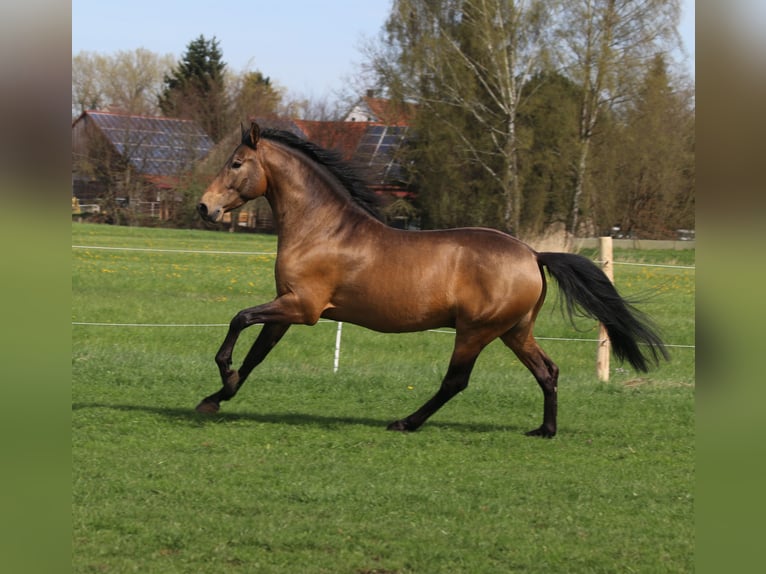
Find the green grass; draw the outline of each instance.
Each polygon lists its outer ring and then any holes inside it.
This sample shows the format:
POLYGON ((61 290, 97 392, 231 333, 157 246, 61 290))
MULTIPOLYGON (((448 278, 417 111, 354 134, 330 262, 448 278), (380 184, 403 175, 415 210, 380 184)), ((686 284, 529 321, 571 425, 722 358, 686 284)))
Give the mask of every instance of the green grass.
MULTIPOLYGON (((280 573, 683 572, 693 570, 694 414, 694 349, 671 347, 672 361, 641 377, 615 363, 610 383, 596 382, 594 342, 546 340, 540 342, 560 367, 559 435, 553 440, 529 439, 522 433, 540 424, 543 398, 533 378, 501 344, 493 343, 478 360, 470 386, 414 434, 386 433, 384 425, 411 412, 435 391, 446 368, 453 337, 438 332, 387 336, 344 324, 340 371, 332 374, 336 324, 323 322, 313 327, 293 327, 233 401, 223 404, 220 414, 208 418, 193 412, 197 401, 220 386, 213 358, 226 327, 158 327, 72 326, 73 571, 78 572, 239 572, 280 573)), ((273 256, 72 249, 72 322, 224 325, 240 309, 273 298, 273 256)), ((656 291, 642 306, 655 318, 670 344, 694 345, 694 271, 626 266, 616 268, 618 287, 627 294, 656 291)), ((160 249, 275 252, 275 238, 270 236, 81 225, 72 225, 72 245, 119 246, 160 249)), ((553 292, 538 321, 538 337, 595 338, 596 328, 585 321, 576 332, 561 318, 553 292)), ((244 332, 234 358, 238 363, 259 329, 244 332)), ((654 262, 677 260, 678 252, 668 252, 654 262)), ((616 260, 643 254, 615 253, 616 260)))

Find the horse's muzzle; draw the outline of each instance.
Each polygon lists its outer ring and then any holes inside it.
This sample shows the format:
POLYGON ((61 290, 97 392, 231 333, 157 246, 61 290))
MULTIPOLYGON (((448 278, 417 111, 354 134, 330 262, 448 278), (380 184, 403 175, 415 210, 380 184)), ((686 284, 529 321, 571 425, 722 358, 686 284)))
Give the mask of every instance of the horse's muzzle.
POLYGON ((207 221, 214 222, 219 221, 224 211, 220 208, 215 209, 211 211, 205 203, 198 203, 197 210, 202 219, 207 221))

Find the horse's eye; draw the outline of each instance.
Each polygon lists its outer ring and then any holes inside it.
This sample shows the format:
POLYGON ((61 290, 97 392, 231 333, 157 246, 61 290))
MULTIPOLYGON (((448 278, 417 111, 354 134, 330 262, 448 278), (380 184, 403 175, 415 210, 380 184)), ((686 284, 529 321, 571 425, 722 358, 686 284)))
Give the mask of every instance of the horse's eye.
POLYGON ((233 159, 235 160, 232 160, 231 167, 233 169, 237 169, 241 167, 242 163, 242 161, 237 159, 233 159))

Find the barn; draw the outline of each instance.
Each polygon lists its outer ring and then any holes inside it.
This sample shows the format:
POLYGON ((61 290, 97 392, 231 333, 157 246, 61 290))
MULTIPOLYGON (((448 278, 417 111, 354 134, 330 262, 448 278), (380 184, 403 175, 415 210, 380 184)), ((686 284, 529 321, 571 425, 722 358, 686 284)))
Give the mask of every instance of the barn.
POLYGON ((78 204, 81 211, 115 212, 128 209, 132 215, 168 218, 178 200, 175 190, 184 177, 189 175, 194 165, 206 156, 213 147, 213 142, 194 121, 171 118, 141 116, 101 111, 85 111, 72 122, 72 184, 73 202, 78 204))

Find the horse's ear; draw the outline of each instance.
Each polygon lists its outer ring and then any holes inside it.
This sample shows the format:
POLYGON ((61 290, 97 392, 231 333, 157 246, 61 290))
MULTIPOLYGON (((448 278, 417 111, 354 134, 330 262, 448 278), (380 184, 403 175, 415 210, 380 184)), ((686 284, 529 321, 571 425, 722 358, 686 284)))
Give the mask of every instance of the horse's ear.
POLYGON ((260 138, 260 128, 256 122, 252 122, 250 128, 246 131, 243 126, 243 143, 254 149, 256 149, 258 142, 260 138))

